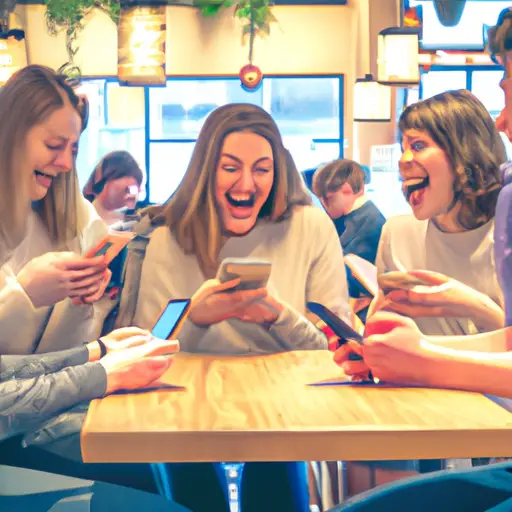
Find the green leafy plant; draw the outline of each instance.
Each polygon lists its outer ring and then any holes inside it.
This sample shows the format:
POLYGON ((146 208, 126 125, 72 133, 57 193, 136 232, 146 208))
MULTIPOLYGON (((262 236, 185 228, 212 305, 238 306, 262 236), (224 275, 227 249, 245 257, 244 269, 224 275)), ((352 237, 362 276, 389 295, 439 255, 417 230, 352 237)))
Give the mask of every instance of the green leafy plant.
MULTIPOLYGON (((57 35, 60 31, 65 31, 66 37, 66 47, 68 54, 70 63, 74 63, 74 59, 78 49, 76 45, 76 40, 79 34, 84 28, 84 18, 95 8, 101 10, 110 16, 113 21, 117 23, 119 21, 120 5, 120 0, 45 0, 46 10, 46 22, 48 30, 52 35, 57 35)), ((75 65, 75 69, 78 73, 80 71, 75 65)))
POLYGON ((201 8, 201 13, 206 16, 213 16, 219 13, 223 9, 235 6, 234 15, 243 22, 243 28, 242 37, 244 42, 248 36, 250 45, 249 58, 252 63, 254 36, 264 37, 270 34, 271 23, 278 22, 272 12, 272 4, 271 0, 197 0, 196 5, 201 8))

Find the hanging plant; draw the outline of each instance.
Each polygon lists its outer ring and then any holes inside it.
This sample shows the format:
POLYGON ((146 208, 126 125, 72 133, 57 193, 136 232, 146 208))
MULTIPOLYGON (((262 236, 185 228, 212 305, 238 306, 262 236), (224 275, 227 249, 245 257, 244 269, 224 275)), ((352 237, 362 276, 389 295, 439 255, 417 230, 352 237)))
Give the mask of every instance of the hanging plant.
POLYGON ((79 74, 79 69, 76 65, 74 59, 78 49, 76 45, 76 41, 79 34, 84 28, 83 22, 85 17, 95 8, 99 9, 106 13, 115 23, 118 23, 120 10, 120 0, 44 0, 46 7, 46 22, 49 33, 56 36, 60 31, 65 31, 66 37, 66 47, 68 54, 70 63, 74 66, 75 72, 79 74))
POLYGON ((218 14, 221 9, 231 7, 235 5, 234 15, 243 22, 242 37, 242 45, 249 39, 249 64, 243 66, 239 73, 243 88, 250 91, 256 90, 262 82, 263 75, 261 71, 257 66, 253 65, 254 41, 256 36, 264 37, 270 34, 270 28, 272 23, 277 22, 271 8, 272 4, 270 0, 197 0, 196 3, 201 9, 202 14, 206 16, 212 16, 218 14))

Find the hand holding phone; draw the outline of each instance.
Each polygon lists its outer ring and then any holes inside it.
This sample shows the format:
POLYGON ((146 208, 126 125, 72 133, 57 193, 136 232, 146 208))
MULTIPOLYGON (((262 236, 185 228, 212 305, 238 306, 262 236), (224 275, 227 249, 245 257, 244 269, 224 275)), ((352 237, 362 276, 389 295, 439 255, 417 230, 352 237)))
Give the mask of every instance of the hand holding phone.
POLYGON ((386 294, 394 290, 410 290, 417 286, 432 286, 432 282, 410 274, 406 272, 396 271, 391 271, 379 275, 377 278, 379 288, 386 294))
MULTIPOLYGON (((356 331, 347 323, 324 305, 314 302, 307 302, 308 309, 326 323, 339 338, 339 348, 334 357, 336 361, 342 351, 347 359, 351 361, 360 361, 363 368, 364 364, 361 356, 363 340, 363 336, 356 331)), ((374 380, 371 372, 367 372, 369 380, 374 380)))
POLYGON ((231 258, 225 258, 218 269, 217 278, 220 283, 225 283, 239 278, 241 283, 231 290, 254 290, 266 287, 271 274, 271 263, 267 261, 255 259, 231 258))

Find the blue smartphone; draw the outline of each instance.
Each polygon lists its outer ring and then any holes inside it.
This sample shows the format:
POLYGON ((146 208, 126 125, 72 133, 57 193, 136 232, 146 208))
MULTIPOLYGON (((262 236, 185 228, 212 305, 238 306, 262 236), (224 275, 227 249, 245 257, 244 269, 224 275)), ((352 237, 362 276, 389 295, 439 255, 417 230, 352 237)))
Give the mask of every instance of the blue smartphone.
POLYGON ((189 299, 174 299, 169 301, 152 328, 152 335, 157 338, 165 340, 175 338, 188 314, 190 308, 191 300, 189 299))

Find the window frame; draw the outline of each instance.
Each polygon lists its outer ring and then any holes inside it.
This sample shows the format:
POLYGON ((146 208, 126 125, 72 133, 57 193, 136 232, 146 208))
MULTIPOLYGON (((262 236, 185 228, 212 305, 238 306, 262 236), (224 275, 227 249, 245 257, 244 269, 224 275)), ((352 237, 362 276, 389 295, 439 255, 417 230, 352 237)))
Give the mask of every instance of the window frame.
MULTIPOLYGON (((145 189, 145 199, 137 204, 138 207, 145 207, 154 203, 150 201, 151 164, 150 152, 151 144, 172 143, 195 143, 197 139, 160 138, 156 139, 151 139, 150 122, 150 90, 153 88, 161 88, 166 86, 154 85, 143 86, 144 92, 144 144, 145 160, 144 165, 146 174, 145 189)), ((344 146, 345 136, 344 125, 345 97, 344 93, 345 77, 343 74, 313 74, 281 75, 273 74, 264 76, 263 80, 268 79, 338 79, 339 109, 339 138, 312 138, 312 142, 320 144, 338 144, 339 148, 339 158, 343 158, 344 154, 344 146)), ((108 83, 120 83, 117 77, 87 76, 89 77, 82 77, 82 82, 104 80, 104 122, 108 125, 108 83)), ((167 82, 178 81, 184 81, 239 80, 238 75, 230 75, 216 76, 205 75, 201 76, 193 76, 167 77, 167 82)))

